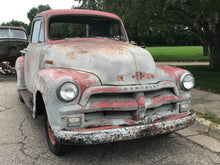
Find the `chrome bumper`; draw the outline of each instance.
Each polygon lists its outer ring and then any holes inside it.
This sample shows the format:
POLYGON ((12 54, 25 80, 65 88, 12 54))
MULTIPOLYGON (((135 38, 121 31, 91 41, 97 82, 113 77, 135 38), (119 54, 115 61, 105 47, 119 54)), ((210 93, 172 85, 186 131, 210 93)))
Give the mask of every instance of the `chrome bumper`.
POLYGON ((84 129, 73 131, 56 131, 54 132, 55 140, 60 143, 65 144, 94 144, 107 143, 126 140, 135 139, 143 137, 158 135, 175 131, 182 129, 191 125, 195 122, 196 117, 196 113, 185 113, 186 115, 182 116, 184 115, 178 116, 180 115, 173 116, 169 118, 169 115, 166 119, 161 119, 152 123, 148 124, 129 126, 118 126, 118 128, 113 127, 113 126, 107 129, 98 130, 96 129, 84 129))

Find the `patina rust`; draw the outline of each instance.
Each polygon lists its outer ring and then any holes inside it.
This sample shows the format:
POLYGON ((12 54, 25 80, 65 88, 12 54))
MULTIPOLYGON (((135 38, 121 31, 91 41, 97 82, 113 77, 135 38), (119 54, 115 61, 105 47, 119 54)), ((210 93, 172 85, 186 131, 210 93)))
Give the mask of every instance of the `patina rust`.
POLYGON ((104 12, 85 10, 54 10, 41 13, 35 17, 32 27, 32 32, 37 23, 41 23, 42 38, 36 34, 31 34, 31 38, 39 38, 40 42, 32 39, 24 55, 18 58, 16 62, 17 79, 17 88, 23 97, 29 97, 24 100, 33 112, 34 119, 40 114, 46 114, 51 133, 48 135, 50 143, 48 143, 51 151, 56 153, 50 145, 65 144, 89 144, 106 143, 157 135, 172 132, 190 126, 195 120, 195 114, 190 112, 190 102, 191 94, 189 90, 182 89, 180 80, 183 75, 190 72, 179 68, 164 66, 156 66, 152 57, 148 51, 142 48, 130 44, 122 22, 119 17, 113 14, 104 12), (75 20, 79 24, 80 29, 70 36, 71 31, 67 34, 62 33, 56 34, 57 28, 62 29, 63 24, 72 26, 75 20), (68 93, 74 91, 75 97, 71 100, 66 100, 60 96, 61 87, 64 83, 74 85, 74 90, 69 86, 62 92, 68 96, 73 96, 68 93), (108 25, 119 27, 120 31, 113 35, 111 29, 108 25), (185 110, 181 111, 181 104, 187 105, 185 110), (103 28, 96 28, 97 21, 103 28), (53 134, 55 141, 52 139, 53 134), (78 33, 79 37, 75 36, 78 33), (96 31, 97 36, 94 35, 96 31))
POLYGON ((195 122, 195 114, 190 113, 186 115, 188 117, 182 118, 182 116, 177 116, 179 115, 172 116, 172 120, 163 119, 154 121, 153 123, 149 123, 145 125, 139 125, 127 127, 101 127, 89 129, 75 129, 72 131, 59 131, 55 132, 55 136, 57 141, 64 144, 93 144, 108 143, 127 140, 140 138, 142 137, 146 137, 164 134, 165 133, 169 133, 177 130, 182 129, 191 125, 195 122))

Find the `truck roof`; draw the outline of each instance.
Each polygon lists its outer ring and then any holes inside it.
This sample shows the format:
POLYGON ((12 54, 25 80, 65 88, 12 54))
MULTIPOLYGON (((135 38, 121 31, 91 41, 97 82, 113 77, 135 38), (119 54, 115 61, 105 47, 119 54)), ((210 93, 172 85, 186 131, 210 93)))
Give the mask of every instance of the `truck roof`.
POLYGON ((10 26, 0 26, 0 29, 16 29, 25 31, 26 30, 22 27, 10 26))
POLYGON ((115 19, 119 19, 120 21, 120 18, 116 15, 111 13, 99 11, 93 10, 77 9, 57 9, 55 10, 48 10, 38 14, 37 16, 43 16, 43 15, 47 17, 45 18, 48 18, 55 15, 72 15, 70 14, 75 15, 92 15, 101 16, 110 17, 115 19))

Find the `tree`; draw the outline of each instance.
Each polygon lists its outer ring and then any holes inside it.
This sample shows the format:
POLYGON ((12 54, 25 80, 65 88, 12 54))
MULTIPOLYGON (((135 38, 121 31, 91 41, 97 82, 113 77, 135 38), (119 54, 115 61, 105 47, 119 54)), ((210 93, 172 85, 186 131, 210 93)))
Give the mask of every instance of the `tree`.
POLYGON ((48 10, 51 10, 51 8, 48 4, 46 5, 39 5, 36 9, 36 7, 31 8, 27 14, 27 16, 31 23, 32 23, 33 20, 35 16, 41 12, 48 10))
POLYGON ((140 35, 144 31, 150 27, 159 31, 164 31, 170 26, 174 26, 178 25, 183 26, 185 31, 189 31, 198 37, 204 45, 208 44, 210 52, 210 63, 209 68, 214 69, 220 69, 220 1, 216 0, 157 0, 159 1, 151 0, 117 0, 111 1, 107 0, 103 0, 103 10, 113 12, 121 16, 127 25, 134 26, 134 34, 136 31, 136 35, 140 35))
POLYGON ((48 4, 46 5, 39 5, 36 9, 36 7, 31 8, 27 14, 27 16, 30 21, 30 22, 27 28, 27 33, 30 34, 31 29, 31 25, 33 20, 36 15, 42 12, 47 10, 51 10, 51 8, 48 4))
POLYGON ((79 5, 78 7, 73 6, 72 9, 76 8, 80 9, 78 8, 82 9, 86 9, 97 10, 102 10, 102 0, 76 0, 74 1, 78 1, 79 5))
POLYGON ((12 21, 6 23, 4 22, 0 25, 5 26, 12 26, 23 27, 24 29, 28 29, 27 28, 28 25, 23 22, 19 21, 13 19, 12 21))

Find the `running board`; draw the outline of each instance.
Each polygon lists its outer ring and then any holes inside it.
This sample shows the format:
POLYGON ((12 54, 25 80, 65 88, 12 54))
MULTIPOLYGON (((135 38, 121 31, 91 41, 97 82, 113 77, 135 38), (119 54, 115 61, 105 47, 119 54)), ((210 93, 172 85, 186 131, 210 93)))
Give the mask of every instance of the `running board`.
POLYGON ((25 103, 29 109, 33 110, 33 94, 31 93, 27 90, 20 90, 20 93, 25 103))

